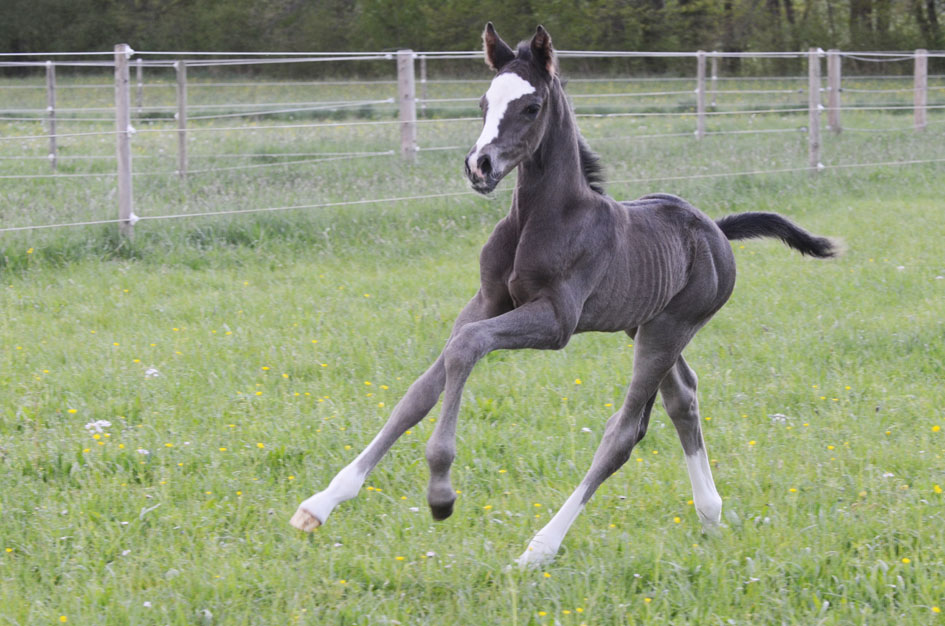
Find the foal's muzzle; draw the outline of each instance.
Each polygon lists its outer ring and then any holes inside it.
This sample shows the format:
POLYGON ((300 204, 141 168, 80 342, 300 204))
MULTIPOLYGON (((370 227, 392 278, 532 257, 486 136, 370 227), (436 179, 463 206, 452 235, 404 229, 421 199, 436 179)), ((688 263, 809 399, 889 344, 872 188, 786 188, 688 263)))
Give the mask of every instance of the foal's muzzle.
POLYGON ((501 172, 496 170, 495 156, 491 152, 488 146, 477 152, 474 148, 467 156, 464 162, 464 169, 472 187, 477 193, 487 194, 494 190, 501 179, 501 172))

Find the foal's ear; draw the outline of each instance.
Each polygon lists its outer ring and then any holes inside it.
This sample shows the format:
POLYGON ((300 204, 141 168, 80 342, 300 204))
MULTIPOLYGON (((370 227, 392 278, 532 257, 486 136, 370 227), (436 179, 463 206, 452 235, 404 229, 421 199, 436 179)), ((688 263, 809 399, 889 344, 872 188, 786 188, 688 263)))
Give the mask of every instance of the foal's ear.
POLYGON ((515 58, 515 55, 511 48, 498 36, 492 22, 488 22, 485 27, 482 37, 486 64, 493 70, 498 71, 504 66, 515 58))
POLYGON ((530 47, 533 57, 538 65, 547 71, 551 77, 556 76, 556 62, 550 34, 540 24, 530 43, 530 47))

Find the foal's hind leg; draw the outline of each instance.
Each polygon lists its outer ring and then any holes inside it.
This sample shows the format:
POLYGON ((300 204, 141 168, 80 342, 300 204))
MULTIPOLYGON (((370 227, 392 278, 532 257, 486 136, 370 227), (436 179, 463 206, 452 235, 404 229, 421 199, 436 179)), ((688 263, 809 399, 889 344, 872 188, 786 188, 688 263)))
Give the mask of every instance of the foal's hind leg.
POLYGON ((633 448, 645 435, 651 410, 661 381, 671 369, 697 328, 690 325, 678 323, 668 318, 655 320, 639 328, 636 338, 633 374, 628 392, 622 407, 610 418, 589 470, 580 484, 548 524, 537 533, 517 561, 521 567, 533 567, 549 561, 554 557, 568 529, 601 483, 627 461, 633 448))
POLYGON ((676 427, 685 455, 689 475, 693 491, 693 499, 696 510, 703 524, 710 527, 718 524, 720 520, 722 501, 715 487, 702 434, 696 393, 697 377, 681 355, 660 385, 660 391, 665 409, 676 427))

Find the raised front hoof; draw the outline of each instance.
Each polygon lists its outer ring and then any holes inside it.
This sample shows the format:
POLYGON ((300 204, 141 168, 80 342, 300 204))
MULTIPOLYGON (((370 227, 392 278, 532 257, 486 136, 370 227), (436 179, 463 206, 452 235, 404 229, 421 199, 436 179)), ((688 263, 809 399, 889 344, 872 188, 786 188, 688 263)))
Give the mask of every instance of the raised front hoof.
POLYGON ((436 505, 430 504, 430 508, 432 516, 435 521, 444 521, 452 515, 454 507, 454 501, 447 502, 449 503, 436 505))
POLYGON ((289 524, 295 528, 305 532, 310 532, 315 530, 321 525, 321 521, 309 512, 300 507, 291 518, 289 524))

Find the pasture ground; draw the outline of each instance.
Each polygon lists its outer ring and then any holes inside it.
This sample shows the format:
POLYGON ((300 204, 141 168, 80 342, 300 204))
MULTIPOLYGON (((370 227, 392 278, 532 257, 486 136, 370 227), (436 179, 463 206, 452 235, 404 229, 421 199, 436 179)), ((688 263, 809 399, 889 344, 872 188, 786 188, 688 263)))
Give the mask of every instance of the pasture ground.
MULTIPOLYGON (((945 169, 939 164, 608 185, 618 199, 661 189, 682 195, 714 217, 743 210, 778 210, 815 232, 843 237, 850 250, 836 262, 804 259, 771 240, 734 243, 740 274, 734 297, 685 352, 698 373, 707 444, 724 506, 724 528, 704 535, 692 508, 682 452, 669 421, 657 404, 649 432, 626 466, 602 486, 572 529, 555 563, 533 573, 505 569, 582 478, 608 418, 625 392, 634 350, 626 335, 578 335, 560 352, 501 352, 486 357, 466 385, 453 483, 461 491, 453 518, 433 524, 426 509, 423 449, 436 409, 383 460, 357 499, 340 506, 321 530, 301 535, 286 523, 300 501, 322 486, 372 438, 408 385, 436 356, 460 307, 477 289, 477 251, 507 206, 507 190, 490 200, 472 196, 221 218, 139 223, 135 244, 118 242, 112 226, 3 235, 0 295, 0 624, 655 624, 941 624, 945 607, 945 259, 945 169), (88 423, 110 421, 99 433, 88 423)), ((135 179, 141 215, 461 190, 460 151, 421 154, 417 165, 371 159, 193 177, 187 184, 154 177, 135 179)), ((640 122, 587 120, 581 126, 603 156, 611 180, 803 165, 806 137, 792 134, 618 141, 607 137, 641 133, 640 122)), ((85 217, 90 206, 111 218, 110 181, 78 185, 59 179, 5 185, 6 219, 85 217)), ((945 157, 941 131, 826 136, 825 151, 835 163, 945 157)), ((211 150, 264 150, 267 138, 219 135, 211 150)), ((351 132, 317 144, 375 145, 369 131, 351 132)), ((878 128, 907 124, 904 116, 877 116, 861 122, 878 128)), ((474 123, 441 140, 469 144, 477 135, 474 123)))

